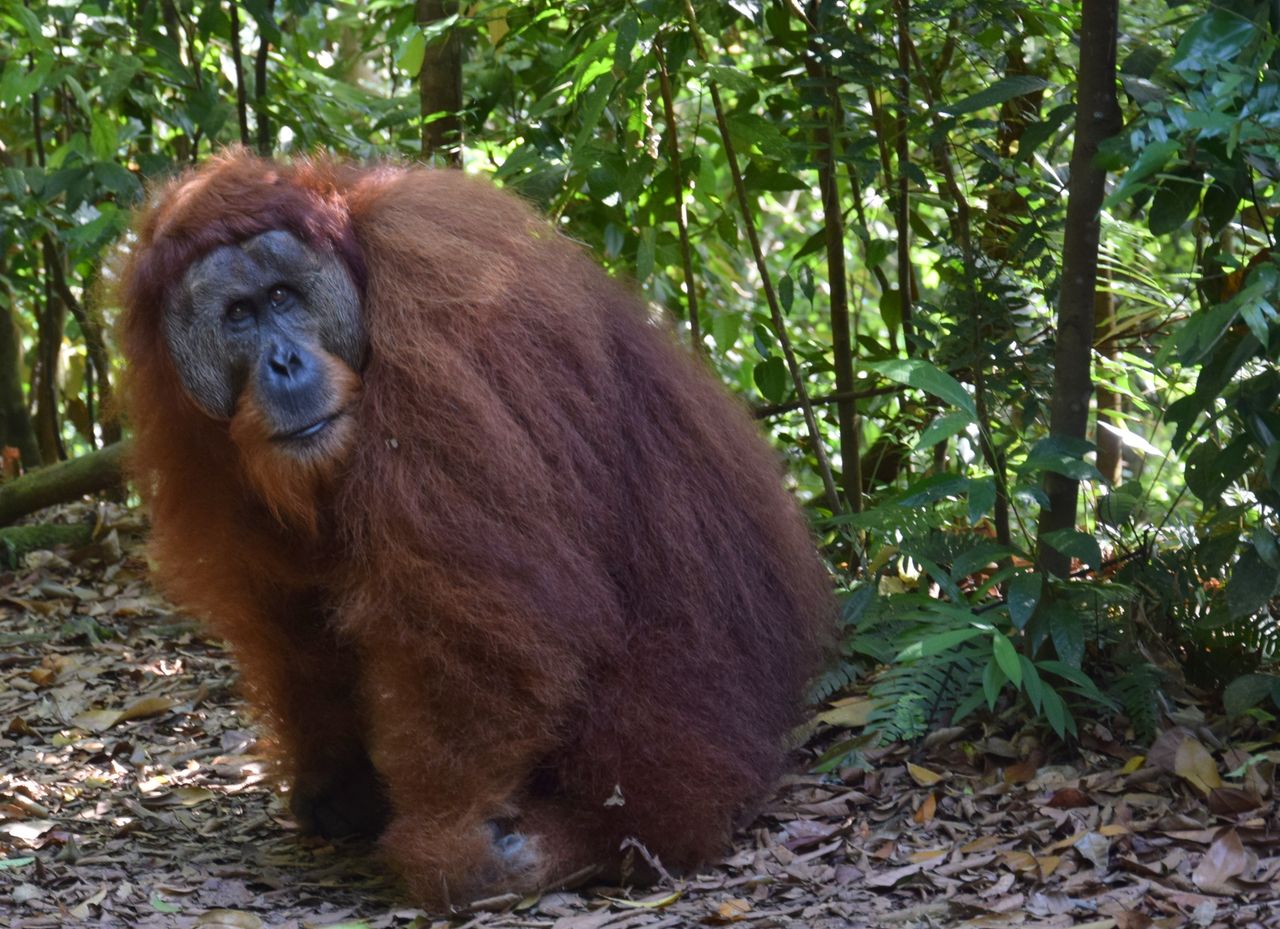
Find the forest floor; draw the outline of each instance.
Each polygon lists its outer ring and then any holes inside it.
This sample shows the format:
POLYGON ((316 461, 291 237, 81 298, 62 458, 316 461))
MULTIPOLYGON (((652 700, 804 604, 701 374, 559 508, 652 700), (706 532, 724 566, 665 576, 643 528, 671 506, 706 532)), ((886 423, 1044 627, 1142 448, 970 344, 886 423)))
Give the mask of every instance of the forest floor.
MULTIPOLYGON (((0 572, 0 926, 22 929, 86 926, 238 929, 314 927, 465 927, 575 929, 696 926, 917 927, 1280 929, 1280 809, 1276 797, 1280 736, 1225 745, 1222 726, 1187 701, 1155 745, 1144 751, 1096 725, 1083 732, 1079 754, 1059 756, 1035 731, 1001 732, 974 725, 936 732, 922 744, 867 752, 871 768, 791 776, 726 860, 695 875, 648 889, 606 888, 496 900, 447 918, 413 909, 369 849, 345 849, 300 837, 272 783, 270 767, 250 712, 237 695, 235 665, 224 647, 159 598, 147 585, 140 519, 129 511, 109 507, 100 541, 78 552, 31 552, 18 570, 0 572)), ((854 696, 825 710, 810 732, 819 747, 860 727, 866 701, 854 696)), ((91 510, 70 508, 61 517, 83 519, 91 510)))

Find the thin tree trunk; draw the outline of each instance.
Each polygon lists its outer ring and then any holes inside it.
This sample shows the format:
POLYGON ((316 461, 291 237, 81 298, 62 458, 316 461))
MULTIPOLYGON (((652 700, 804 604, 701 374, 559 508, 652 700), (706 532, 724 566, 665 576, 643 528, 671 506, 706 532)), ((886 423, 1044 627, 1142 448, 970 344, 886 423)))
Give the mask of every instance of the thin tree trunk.
POLYGON ((252 144, 248 121, 247 93, 246 92, 240 36, 240 26, 239 5, 237 0, 230 0, 229 5, 230 29, 230 40, 235 78, 236 98, 236 106, 241 144, 247 148, 252 144))
POLYGON ((40 310, 38 322, 38 368, 35 387, 36 403, 35 425, 42 464, 51 464, 65 458, 60 433, 57 382, 65 315, 64 303, 52 284, 52 264, 57 257, 46 245, 43 251, 45 284, 43 305, 40 310))
MULTIPOLYGON (((1092 389, 1091 360, 1101 207, 1104 195, 1105 171, 1094 162, 1099 144, 1118 129, 1120 120, 1115 88, 1117 24, 1117 0, 1082 0, 1077 116, 1070 170, 1061 286, 1056 330, 1054 375, 1050 428, 1053 435, 1082 439, 1086 438, 1092 389)), ((1038 556, 1041 568, 1064 578, 1070 571, 1069 559, 1043 541, 1048 532, 1075 527, 1079 481, 1050 471, 1044 480, 1048 504, 1041 512, 1038 530, 1038 556)))
MULTIPOLYGON (((463 103, 461 32, 450 28, 446 33, 427 44, 419 77, 421 115, 424 121, 422 128, 422 153, 424 160, 438 154, 452 167, 462 167, 462 127, 460 115, 463 103)), ((416 0, 416 21, 424 28, 459 12, 457 0, 416 0)))
POLYGON ((688 227, 686 191, 673 98, 665 56, 659 43, 655 41, 653 49, 658 66, 658 72, 667 130, 670 165, 673 179, 676 215, 686 295, 687 317, 690 329, 690 340, 695 353, 701 357, 706 352, 703 343, 688 227))
POLYGON ((24 394, 24 384, 21 335, 17 320, 16 309, 12 293, 6 286, 0 284, 0 375, 0 424, 3 428, 0 444, 18 448, 24 467, 37 467, 41 462, 41 454, 24 394))
MULTIPOLYGON (((119 440, 121 433, 119 421, 114 416, 113 392, 110 374, 110 363, 99 315, 94 308, 78 300, 70 289, 63 257, 52 236, 46 234, 44 241, 45 252, 49 260, 48 271, 53 290, 65 308, 71 312, 82 332, 91 369, 96 374, 101 407, 103 412, 102 430, 104 442, 108 445, 119 440)), ((81 289, 87 298, 93 290, 92 281, 97 274, 90 274, 90 280, 81 289)))
MULTIPOLYGON (((263 157, 268 157, 272 154, 273 144, 271 121, 267 107, 268 71, 270 43, 264 31, 260 27, 259 44, 255 62, 254 106, 258 153, 263 157)), ((268 16, 274 17, 275 0, 267 0, 266 11, 268 16)))
MULTIPOLYGON (((820 56, 820 48, 814 41, 821 29, 819 3, 811 2, 808 9, 810 44, 805 57, 806 73, 821 87, 825 105, 814 114, 815 136, 819 184, 822 197, 828 277, 830 289, 830 319, 833 359, 837 393, 849 394, 854 390, 854 372, 848 294, 848 277, 845 252, 845 227, 840 199, 837 146, 842 114, 837 88, 820 56)), ((862 481, 856 401, 846 397, 836 403, 839 444, 842 464, 841 481, 846 503, 853 513, 862 511, 862 481)))
MULTIPOLYGON (((175 0, 161 0, 161 11, 166 33, 178 49, 178 56, 182 59, 184 46, 184 33, 182 29, 175 0)), ((174 137, 173 142, 176 159, 179 163, 193 161, 195 156, 196 141, 185 133, 179 133, 174 137)), ((193 78, 198 87, 200 79, 198 65, 187 55, 183 63, 192 69, 193 78)))
POLYGON ((909 49, 910 38, 909 25, 910 8, 909 0, 895 0, 898 63, 896 135, 897 179, 894 207, 897 230, 898 284, 900 299, 900 315, 905 354, 909 357, 914 354, 913 335, 913 301, 910 253, 909 204, 909 181, 907 171, 909 160, 908 118, 911 80, 909 49))
MULTIPOLYGON (((816 418, 799 362, 786 329, 784 317, 758 235, 743 174, 731 137, 717 81, 712 80, 707 83, 720 136, 745 229, 777 339, 804 417, 818 472, 822 480, 828 507, 832 515, 840 515, 842 511, 839 493, 833 478, 823 437, 816 418)), ((684 9, 699 57, 704 62, 710 61, 703 35, 698 25, 692 0, 684 0, 684 9)))

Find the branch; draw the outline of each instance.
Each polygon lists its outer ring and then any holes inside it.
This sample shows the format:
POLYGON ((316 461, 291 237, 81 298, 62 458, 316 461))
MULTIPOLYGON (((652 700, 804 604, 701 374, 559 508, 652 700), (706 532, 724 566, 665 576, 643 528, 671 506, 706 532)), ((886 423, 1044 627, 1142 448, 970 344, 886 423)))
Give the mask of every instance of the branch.
POLYGON ((687 316, 690 327, 690 338, 695 352, 701 355, 704 351, 689 238, 685 194, 685 184, 676 125, 673 99, 665 57, 659 42, 655 41, 653 47, 658 66, 658 72, 666 122, 676 206, 676 222, 678 228, 687 304, 687 316))
MULTIPOLYGON (((830 510, 833 516, 841 514, 842 509, 825 447, 795 353, 786 330, 784 317, 770 275, 753 218, 743 176, 730 136, 717 81, 711 80, 708 84, 719 131, 754 259, 769 308, 773 325, 803 413, 830 510)), ((708 59, 705 43, 697 23, 691 0, 684 0, 685 11, 699 55, 704 61, 708 59)))
POLYGON ((0 525, 6 525, 21 517, 50 506, 70 501, 87 494, 108 490, 121 485, 124 479, 123 464, 129 449, 129 442, 118 442, 74 459, 53 464, 32 471, 0 486, 0 525))
MULTIPOLYGON (((810 405, 817 406, 845 401, 855 401, 868 398, 893 394, 909 389, 907 385, 897 384, 885 387, 842 392, 838 391, 808 399, 810 405)), ((753 418, 761 419, 803 408, 803 404, 799 399, 776 404, 752 407, 753 418)))

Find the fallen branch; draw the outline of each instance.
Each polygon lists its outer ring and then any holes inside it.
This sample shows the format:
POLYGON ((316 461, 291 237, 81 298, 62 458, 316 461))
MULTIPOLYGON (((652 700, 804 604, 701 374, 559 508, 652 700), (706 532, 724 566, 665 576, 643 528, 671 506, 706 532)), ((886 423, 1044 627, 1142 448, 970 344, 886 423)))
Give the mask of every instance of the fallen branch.
POLYGON ((6 525, 23 516, 56 504, 68 502, 87 494, 108 490, 123 485, 123 461, 128 449, 129 442, 118 442, 74 459, 42 467, 0 486, 0 525, 6 525))

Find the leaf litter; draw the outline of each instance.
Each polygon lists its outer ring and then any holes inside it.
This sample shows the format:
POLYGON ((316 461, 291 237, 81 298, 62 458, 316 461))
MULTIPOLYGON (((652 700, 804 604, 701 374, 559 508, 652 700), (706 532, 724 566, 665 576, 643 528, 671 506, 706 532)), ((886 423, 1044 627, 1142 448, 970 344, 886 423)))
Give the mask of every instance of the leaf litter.
MULTIPOLYGON (((827 774, 792 774, 721 864, 647 888, 599 888, 494 898, 447 917, 411 908, 368 846, 340 846, 300 836, 274 784, 268 749, 236 687, 236 668, 225 647, 150 589, 140 542, 146 529, 133 511, 107 505, 98 541, 81 551, 31 552, 17 571, 0 573, 0 926, 23 929, 84 926, 195 929, 353 929, 475 927, 547 929, 659 929, 678 926, 803 927, 972 927, 976 929, 1280 929, 1280 807, 1276 795, 1280 734, 1253 731, 1249 741, 1228 742, 1223 724, 1189 704, 1145 751, 1097 723, 1084 729, 1078 754, 1068 755, 1034 729, 1002 731, 998 722, 939 730, 918 746, 877 746, 857 735, 867 719, 865 697, 845 697, 818 712, 800 768, 842 741, 860 742, 859 763, 827 774)), ((84 518, 84 506, 61 511, 69 521, 84 518)))

